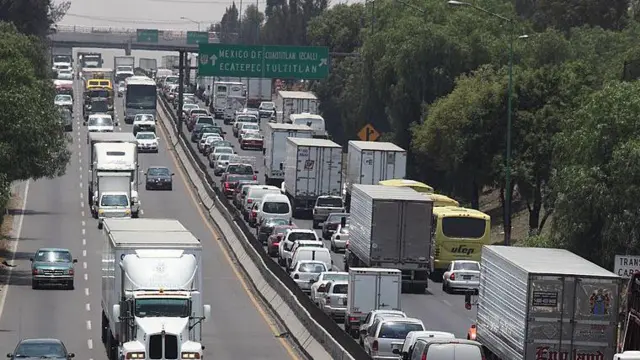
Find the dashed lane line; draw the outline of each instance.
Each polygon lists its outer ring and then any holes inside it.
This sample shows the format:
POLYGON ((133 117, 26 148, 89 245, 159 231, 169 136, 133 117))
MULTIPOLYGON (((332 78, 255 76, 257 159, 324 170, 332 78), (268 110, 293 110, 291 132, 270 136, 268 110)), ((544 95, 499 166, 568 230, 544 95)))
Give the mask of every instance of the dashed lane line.
POLYGON ((89 296, 90 292, 89 293, 89 288, 85 288, 84 291, 85 289, 85 295, 88 296, 89 296))
POLYGON ((91 308, 90 303, 86 303, 85 306, 86 311, 89 312, 91 311, 91 308))
POLYGON ((83 262, 83 268, 86 269, 87 269, 87 262, 83 262))

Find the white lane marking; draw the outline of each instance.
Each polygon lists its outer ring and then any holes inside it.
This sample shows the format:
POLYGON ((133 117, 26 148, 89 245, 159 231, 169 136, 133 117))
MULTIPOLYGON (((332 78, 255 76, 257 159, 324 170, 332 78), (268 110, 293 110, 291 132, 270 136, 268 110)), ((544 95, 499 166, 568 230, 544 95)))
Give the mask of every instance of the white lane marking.
POLYGON ((84 208, 84 203, 82 200, 80 203, 81 208, 84 208))
POLYGON ((91 351, 93 348, 93 344, 92 339, 88 339, 87 342, 88 347, 91 351))
POLYGON ((82 183, 82 181, 83 175, 81 174, 79 174, 79 177, 82 183))
POLYGON ((82 156, 82 155, 80 151, 78 153, 79 158, 80 157, 82 156))
POLYGON ((86 250, 82 250, 82 256, 85 257, 86 257, 87 251, 86 250))
POLYGON ((85 273, 83 277, 85 281, 88 281, 88 274, 85 273))
POLYGON ((87 262, 83 262, 83 268, 86 269, 87 269, 87 262))
POLYGON ((91 311, 90 303, 86 303, 85 306, 86 311, 89 311, 87 312, 91 311))
POLYGON ((447 305, 451 307, 453 306, 448 300, 444 299, 442 301, 447 305))
POLYGON ((84 195, 83 192, 80 192, 80 197, 82 200, 84 195))
POLYGON ((82 187, 83 189, 83 182, 81 182, 79 184, 81 189, 82 187))
POLYGON ((142 206, 142 202, 143 201, 139 200, 138 203, 141 207, 142 206))
POLYGON ((122 128, 120 127, 117 128, 119 129, 117 130, 122 131, 122 128))
POLYGON ((86 321, 86 326, 87 330, 91 330, 92 326, 91 325, 91 321, 89 320, 86 321))
POLYGON ((82 241, 83 246, 86 246, 86 239, 83 238, 82 241))
MULTIPOLYGON (((23 210, 23 213, 21 213, 18 223, 18 227, 15 235, 15 239, 11 246, 11 262, 13 263, 15 260, 15 255, 17 251, 18 242, 20 240, 24 217, 24 211, 26 208, 28 193, 30 184, 30 180, 27 180, 25 188, 21 210, 23 210)), ((3 285, 0 294, 0 318, 1 318, 6 300, 7 294, 9 289, 9 285, 11 281, 12 271, 10 270, 7 277, 7 284, 3 285)))
POLYGON ((79 166, 79 171, 82 172, 82 166, 79 166))
MULTIPOLYGON (((79 138, 81 134, 79 130, 77 133, 77 134, 79 138)), ((79 123, 79 120, 78 121, 79 123)))
POLYGON ((83 228, 82 231, 82 235, 85 235, 86 233, 86 229, 83 228))
POLYGON ((88 296, 89 296, 89 288, 85 288, 85 295, 88 296))
POLYGON ((81 210, 81 216, 84 217, 85 215, 84 209, 82 212, 81 210))
POLYGON ((78 149, 82 148, 81 147, 80 143, 79 145, 78 143, 78 149))

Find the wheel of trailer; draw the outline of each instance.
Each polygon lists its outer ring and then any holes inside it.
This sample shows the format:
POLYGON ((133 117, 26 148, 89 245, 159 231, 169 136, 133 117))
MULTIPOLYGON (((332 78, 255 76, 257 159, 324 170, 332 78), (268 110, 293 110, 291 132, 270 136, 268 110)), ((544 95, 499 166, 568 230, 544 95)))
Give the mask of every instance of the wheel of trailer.
POLYGON ((89 206, 92 206, 93 204, 93 200, 92 196, 91 191, 92 190, 88 189, 88 198, 87 196, 88 200, 89 206))
POLYGON ((313 229, 317 229, 319 226, 318 227, 319 223, 319 222, 314 220, 313 223, 313 229))
POLYGON ((107 319, 104 313, 104 311, 102 311, 101 328, 101 339, 102 343, 106 345, 107 339, 107 332, 108 326, 107 319))
POLYGON ((32 289, 37 289, 39 288, 39 284, 38 284, 37 280, 32 280, 32 289))
POLYGON ((446 293, 450 292, 449 291, 446 285, 446 283, 444 280, 442 283, 442 291, 446 293))

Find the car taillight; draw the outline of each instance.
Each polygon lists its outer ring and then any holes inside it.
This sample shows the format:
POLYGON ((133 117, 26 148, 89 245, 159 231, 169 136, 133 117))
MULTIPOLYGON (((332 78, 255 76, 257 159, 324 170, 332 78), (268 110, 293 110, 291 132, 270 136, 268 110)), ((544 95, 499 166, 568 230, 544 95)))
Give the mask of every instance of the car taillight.
POLYGON ((379 348, 378 344, 379 345, 377 340, 374 340, 372 344, 372 350, 376 352, 377 352, 379 348))
POLYGON ((39 273, 37 269, 33 269, 32 272, 33 275, 37 275, 39 273))
POLYGON ((354 322, 358 321, 358 318, 356 317, 349 317, 349 322, 354 322))
POLYGON ((273 245, 274 247, 278 247, 279 246, 279 242, 274 242, 273 245))
POLYGON ((295 279, 299 279, 299 275, 297 274, 295 274, 293 278, 295 279))
POLYGON ((450 280, 455 281, 455 273, 451 273, 450 278, 449 276, 450 280))
POLYGON ((68 269, 68 274, 70 275, 74 275, 74 269, 70 269, 69 271, 68 269))
POLYGON ((421 360, 427 360, 427 358, 426 354, 423 354, 421 358, 421 360))
POLYGON ((257 176, 255 175, 253 175, 253 179, 254 181, 257 180, 257 176))
POLYGON ((247 199, 247 203, 250 204, 253 202, 252 199, 247 199))
POLYGON ((224 185, 225 188, 228 189, 230 188, 230 184, 227 182, 225 182, 224 185))

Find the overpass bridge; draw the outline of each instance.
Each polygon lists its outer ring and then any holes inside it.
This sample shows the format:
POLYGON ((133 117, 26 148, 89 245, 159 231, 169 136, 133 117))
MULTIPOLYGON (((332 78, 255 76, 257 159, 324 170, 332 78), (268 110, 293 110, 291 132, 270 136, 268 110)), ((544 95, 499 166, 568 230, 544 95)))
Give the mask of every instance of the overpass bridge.
POLYGON ((54 34, 48 35, 52 47, 63 48, 99 48, 124 49, 128 56, 132 50, 184 51, 191 52, 197 52, 199 43, 220 43, 219 33, 213 32, 205 32, 163 29, 135 29, 103 27, 54 25, 54 34))

